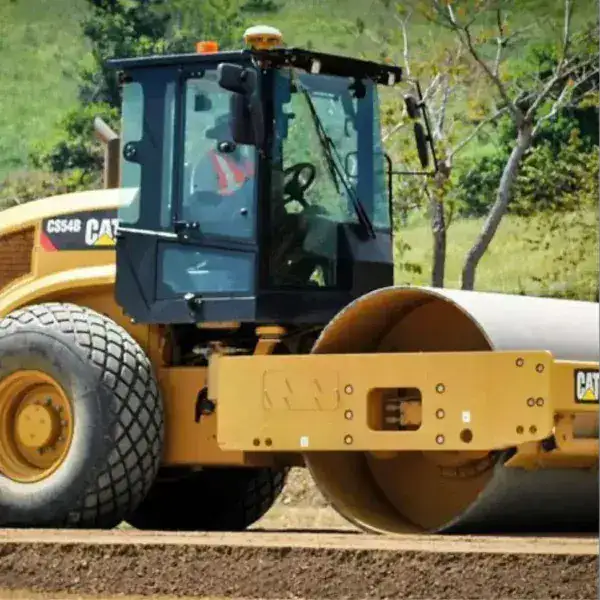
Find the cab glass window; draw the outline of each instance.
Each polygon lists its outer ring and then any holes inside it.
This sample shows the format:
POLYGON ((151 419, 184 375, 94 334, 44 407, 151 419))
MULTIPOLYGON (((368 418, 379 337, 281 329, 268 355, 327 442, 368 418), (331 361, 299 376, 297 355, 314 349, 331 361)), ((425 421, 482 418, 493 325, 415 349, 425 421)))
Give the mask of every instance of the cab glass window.
POLYGON ((229 121, 229 112, 231 93, 218 86, 215 69, 206 69, 202 76, 188 79, 185 85, 183 193, 182 192, 181 220, 191 223, 197 223, 202 236, 215 236, 246 240, 253 240, 255 232, 256 211, 255 190, 256 151, 254 147, 233 143, 229 121))
MULTIPOLYGON (((142 84, 135 82, 127 82, 122 87, 121 149, 129 142, 138 142, 142 139, 143 131, 144 97, 142 84)), ((121 180, 118 216, 121 223, 136 224, 140 215, 140 201, 141 167, 139 163, 128 161, 121 155, 120 162, 121 180)))

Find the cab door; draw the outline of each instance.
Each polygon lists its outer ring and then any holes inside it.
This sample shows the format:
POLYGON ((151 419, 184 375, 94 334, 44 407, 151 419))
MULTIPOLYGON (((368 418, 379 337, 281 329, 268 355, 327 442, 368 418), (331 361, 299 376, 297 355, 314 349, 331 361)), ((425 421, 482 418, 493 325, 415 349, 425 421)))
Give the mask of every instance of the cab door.
POLYGON ((255 148, 233 143, 228 124, 231 93, 221 88, 217 81, 217 64, 204 61, 199 65, 189 66, 171 73, 172 79, 164 72, 162 87, 157 84, 159 77, 141 72, 132 74, 132 83, 137 83, 143 97, 138 100, 139 110, 123 108, 123 184, 127 185, 128 172, 135 172, 128 186, 139 186, 135 202, 120 209, 120 231, 117 246, 117 299, 139 322, 190 322, 252 318, 257 266, 256 230, 257 226, 257 164, 255 148))

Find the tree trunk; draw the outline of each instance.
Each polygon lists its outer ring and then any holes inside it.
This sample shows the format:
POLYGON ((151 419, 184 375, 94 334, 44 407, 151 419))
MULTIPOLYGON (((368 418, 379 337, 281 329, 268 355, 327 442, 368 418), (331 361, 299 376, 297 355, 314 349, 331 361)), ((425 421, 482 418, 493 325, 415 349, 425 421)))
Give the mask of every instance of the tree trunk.
POLYGON ((515 145, 504 168, 501 178, 496 198, 482 229, 476 241, 467 254, 462 273, 462 290, 474 290, 475 274, 478 264, 485 253, 494 236, 507 209, 511 196, 512 188, 524 155, 531 145, 533 136, 533 126, 527 122, 520 127, 515 145))
POLYGON ((435 187, 433 191, 428 191, 428 195, 430 203, 431 226, 433 238, 433 257, 431 283, 432 287, 443 287, 445 280, 445 268, 447 236, 447 229, 445 215, 444 197, 446 192, 445 187, 451 175, 451 165, 449 160, 440 158, 438 166, 439 170, 435 177, 435 187))
POLYGON ((433 253, 432 276, 432 287, 443 287, 445 278, 446 242, 446 227, 443 202, 439 201, 433 194, 431 200, 431 222, 433 237, 433 253))

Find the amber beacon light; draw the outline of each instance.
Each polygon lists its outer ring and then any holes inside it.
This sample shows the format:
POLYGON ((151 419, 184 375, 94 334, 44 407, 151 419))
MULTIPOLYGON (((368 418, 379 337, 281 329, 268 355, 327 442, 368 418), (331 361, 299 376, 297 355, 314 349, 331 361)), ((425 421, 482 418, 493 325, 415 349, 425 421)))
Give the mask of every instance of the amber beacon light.
POLYGON ((264 25, 258 25, 248 28, 244 33, 243 38, 246 45, 254 49, 263 50, 269 49, 274 47, 281 46, 283 38, 282 33, 276 28, 264 25))

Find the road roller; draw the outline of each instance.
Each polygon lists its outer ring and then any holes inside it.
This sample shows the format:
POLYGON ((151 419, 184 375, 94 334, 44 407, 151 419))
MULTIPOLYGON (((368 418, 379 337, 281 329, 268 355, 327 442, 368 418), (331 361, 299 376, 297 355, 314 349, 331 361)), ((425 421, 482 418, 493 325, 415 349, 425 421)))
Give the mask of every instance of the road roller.
MULTIPOLYGON (((105 188, 45 198, 4 210, 0 219, 0 527, 111 528, 125 522, 138 529, 182 531, 244 531, 267 512, 282 491, 290 467, 305 467, 331 506, 358 528, 379 534, 598 531, 598 391, 599 307, 597 303, 400 285, 394 279, 393 164, 383 148, 378 98, 408 84, 397 66, 285 46, 277 29, 256 27, 248 31, 243 48, 224 52, 212 41, 187 54, 111 59, 107 66, 117 71, 122 98, 122 125, 118 136, 99 120, 97 130, 107 143, 105 188)), ((427 174, 436 164, 421 96, 404 94, 419 157, 427 174)))

